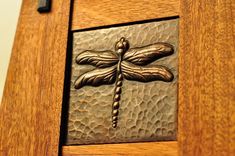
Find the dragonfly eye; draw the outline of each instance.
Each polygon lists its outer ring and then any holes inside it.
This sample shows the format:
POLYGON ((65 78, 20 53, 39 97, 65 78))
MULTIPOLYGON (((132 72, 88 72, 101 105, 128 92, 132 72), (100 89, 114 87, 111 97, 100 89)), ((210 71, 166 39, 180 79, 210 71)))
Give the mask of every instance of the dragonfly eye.
POLYGON ((118 52, 120 48, 123 52, 124 52, 128 50, 129 48, 129 44, 127 40, 123 37, 116 43, 115 48, 118 52))

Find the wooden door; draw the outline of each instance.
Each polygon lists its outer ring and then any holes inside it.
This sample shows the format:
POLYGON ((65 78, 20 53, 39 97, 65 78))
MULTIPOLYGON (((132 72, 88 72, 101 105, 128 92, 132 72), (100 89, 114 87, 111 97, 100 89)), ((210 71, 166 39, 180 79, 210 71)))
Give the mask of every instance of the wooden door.
POLYGON ((121 0, 91 0, 87 1, 77 0, 72 1, 66 0, 53 1, 50 13, 39 14, 36 10, 38 1, 23 0, 22 6, 9 68, 0 110, 0 155, 6 156, 17 155, 49 156, 61 154, 66 156, 83 155, 166 155, 204 156, 209 155, 227 156, 235 154, 235 108, 234 87, 235 83, 234 54, 234 30, 233 14, 234 4, 232 0, 221 1, 213 0, 152 0, 131 0, 127 1, 121 0), (165 142, 118 144, 83 146, 63 146, 60 142, 60 126, 66 123, 61 123, 65 69, 68 40, 72 31, 84 30, 96 27, 147 20, 171 18, 179 18, 180 24, 179 77, 178 104, 178 134, 177 141, 165 142))

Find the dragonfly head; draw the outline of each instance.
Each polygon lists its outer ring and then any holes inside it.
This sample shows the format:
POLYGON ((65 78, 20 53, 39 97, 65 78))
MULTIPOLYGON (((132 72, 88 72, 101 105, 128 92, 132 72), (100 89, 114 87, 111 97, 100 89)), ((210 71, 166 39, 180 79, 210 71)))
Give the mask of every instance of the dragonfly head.
POLYGON ((119 56, 123 56, 123 55, 129 48, 129 42, 123 37, 116 43, 115 48, 115 49, 119 56))

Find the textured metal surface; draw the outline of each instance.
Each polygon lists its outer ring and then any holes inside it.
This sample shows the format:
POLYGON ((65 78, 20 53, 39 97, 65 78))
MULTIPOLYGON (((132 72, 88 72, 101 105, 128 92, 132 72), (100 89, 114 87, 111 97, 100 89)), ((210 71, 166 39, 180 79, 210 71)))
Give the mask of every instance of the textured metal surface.
POLYGON ((131 142, 166 140, 175 140, 177 129, 176 115, 177 109, 177 80, 178 76, 177 69, 178 63, 177 59, 178 53, 178 20, 172 20, 119 27, 88 31, 74 33, 72 66, 71 87, 69 106, 69 111, 67 144, 87 144, 108 143, 131 142), (77 90, 74 87, 75 80, 81 75, 94 69, 96 67, 85 65, 76 65, 76 56, 86 50, 105 51, 114 51, 114 45, 121 37, 125 37, 130 43, 130 48, 142 47, 159 42, 165 42, 173 45, 175 53, 170 56, 162 58, 144 67, 150 67, 161 65, 168 67, 172 71, 174 78, 172 82, 168 83, 159 81, 155 81, 146 83, 123 80, 122 93, 119 109, 119 123, 117 127, 113 128, 110 123, 112 120, 110 117, 111 113, 115 84, 109 85, 104 85, 97 87, 87 86, 77 90))
POLYGON ((165 43, 161 42, 150 45, 144 47, 140 47, 132 49, 129 49, 129 42, 123 36, 115 45, 115 52, 109 51, 84 51, 76 56, 76 63, 79 65, 83 64, 92 65, 98 68, 80 75, 74 83, 75 89, 79 89, 86 85, 95 86, 99 86, 105 84, 111 84, 116 81, 115 85, 113 103, 112 108, 112 124, 113 128, 117 127, 118 120, 118 116, 121 97, 121 89, 123 82, 123 78, 130 80, 142 82, 148 82, 160 80, 166 82, 172 81, 174 77, 172 73, 168 68, 164 66, 140 67, 143 65, 147 65, 156 60, 162 57, 165 57, 172 54, 174 50, 172 45, 165 43), (106 68, 104 67, 111 67, 112 68, 106 68), (135 66, 140 64, 141 66, 135 66), (99 69, 103 67, 105 69, 99 69))

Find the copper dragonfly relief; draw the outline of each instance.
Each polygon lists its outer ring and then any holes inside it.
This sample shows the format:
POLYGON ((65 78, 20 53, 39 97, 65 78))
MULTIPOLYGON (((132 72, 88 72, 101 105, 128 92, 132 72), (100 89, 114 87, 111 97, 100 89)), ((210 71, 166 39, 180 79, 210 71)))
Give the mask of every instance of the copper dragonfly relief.
POLYGON ((79 76, 74 83, 75 89, 79 89, 87 85, 94 86, 98 86, 106 84, 111 84, 115 83, 114 94, 112 108, 112 127, 116 129, 118 118, 119 108, 121 96, 121 90, 123 79, 142 82, 161 81, 168 82, 172 81, 174 77, 171 71, 167 67, 159 65, 151 66, 145 66, 156 60, 173 54, 174 50, 173 46, 167 43, 160 42, 143 47, 133 48, 129 49, 129 43, 126 39, 122 37, 115 45, 115 52, 111 51, 97 51, 89 50, 81 52, 76 58, 76 64, 87 64, 92 65, 96 67, 96 69, 85 73, 79 76))

